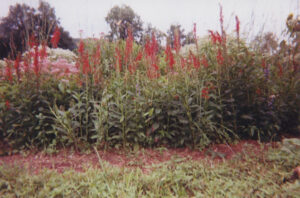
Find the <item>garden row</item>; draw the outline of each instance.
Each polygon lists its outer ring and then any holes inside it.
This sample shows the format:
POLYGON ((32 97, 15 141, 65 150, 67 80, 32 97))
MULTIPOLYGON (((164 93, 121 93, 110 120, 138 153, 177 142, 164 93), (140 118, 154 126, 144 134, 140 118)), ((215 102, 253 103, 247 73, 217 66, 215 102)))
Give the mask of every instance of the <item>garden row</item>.
MULTIPOLYGON (((281 133, 296 133, 299 127, 299 117, 300 107, 299 92, 300 88, 298 67, 289 48, 282 48, 271 54, 262 54, 252 48, 240 38, 238 24, 235 36, 228 36, 222 28, 220 33, 211 31, 208 38, 195 44, 193 49, 182 52, 179 34, 175 34, 173 47, 168 41, 165 48, 157 43, 154 33, 143 46, 135 43, 128 27, 128 38, 124 41, 110 42, 103 38, 82 40, 75 55, 70 52, 71 56, 57 58, 52 54, 55 49, 50 49, 31 38, 28 52, 18 56, 14 61, 6 60, 0 70, 0 139, 14 148, 71 146, 77 149, 93 146, 126 147, 138 146, 149 147, 162 145, 173 147, 189 146, 195 148, 201 148, 212 143, 227 142, 245 138, 268 140, 275 138, 281 133)), ((58 41, 60 34, 56 32, 52 40, 53 47, 58 41)))

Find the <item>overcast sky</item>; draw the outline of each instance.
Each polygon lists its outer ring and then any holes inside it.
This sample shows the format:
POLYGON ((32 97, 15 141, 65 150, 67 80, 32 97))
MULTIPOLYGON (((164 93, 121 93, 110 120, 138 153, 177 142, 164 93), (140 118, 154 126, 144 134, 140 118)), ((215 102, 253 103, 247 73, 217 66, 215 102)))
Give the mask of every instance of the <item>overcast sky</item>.
MULTIPOLYGON (((235 15, 239 16, 241 23, 241 30, 251 37, 259 32, 263 28, 265 32, 270 31, 274 32, 279 36, 285 27, 285 20, 289 13, 299 14, 299 0, 46 0, 50 5, 55 8, 56 14, 65 30, 69 31, 72 37, 79 37, 79 31, 83 30, 83 37, 98 37, 101 32, 108 33, 109 27, 106 23, 104 18, 112 7, 116 5, 121 5, 125 4, 130 6, 141 18, 144 23, 144 27, 149 23, 161 30, 165 32, 171 24, 181 24, 186 32, 191 31, 193 27, 193 23, 197 23, 197 34, 201 36, 207 34, 207 30, 219 30, 219 2, 223 6, 223 10, 225 25, 227 32, 231 32, 234 28, 235 24, 235 15)), ((9 10, 9 6, 18 3, 25 3, 36 8, 40 0, 0 0, 0 17, 6 16, 9 10)))

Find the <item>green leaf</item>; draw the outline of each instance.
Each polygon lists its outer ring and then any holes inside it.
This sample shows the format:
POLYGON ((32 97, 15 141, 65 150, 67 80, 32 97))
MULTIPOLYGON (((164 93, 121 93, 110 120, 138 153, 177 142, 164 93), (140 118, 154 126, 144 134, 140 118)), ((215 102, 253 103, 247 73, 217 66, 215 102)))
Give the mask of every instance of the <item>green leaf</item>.
POLYGON ((123 122, 125 118, 123 114, 120 119, 121 124, 123 122))

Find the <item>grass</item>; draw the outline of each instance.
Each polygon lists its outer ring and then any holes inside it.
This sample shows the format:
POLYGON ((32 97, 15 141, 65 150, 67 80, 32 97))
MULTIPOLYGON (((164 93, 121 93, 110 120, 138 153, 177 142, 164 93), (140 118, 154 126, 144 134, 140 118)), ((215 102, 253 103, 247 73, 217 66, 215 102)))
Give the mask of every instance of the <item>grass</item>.
POLYGON ((38 174, 33 174, 28 171, 17 166, 12 166, 4 165, 0 166, 0 197, 299 197, 300 193, 300 180, 284 182, 291 176, 293 168, 300 164, 299 151, 293 152, 287 154, 287 150, 284 146, 280 148, 271 149, 265 153, 253 155, 242 153, 229 160, 219 163, 214 163, 208 160, 197 161, 176 157, 167 162, 147 167, 149 171, 145 173, 139 168, 132 169, 124 167, 114 167, 99 158, 102 169, 88 168, 83 172, 77 172, 73 170, 68 170, 62 173, 45 169, 38 174))

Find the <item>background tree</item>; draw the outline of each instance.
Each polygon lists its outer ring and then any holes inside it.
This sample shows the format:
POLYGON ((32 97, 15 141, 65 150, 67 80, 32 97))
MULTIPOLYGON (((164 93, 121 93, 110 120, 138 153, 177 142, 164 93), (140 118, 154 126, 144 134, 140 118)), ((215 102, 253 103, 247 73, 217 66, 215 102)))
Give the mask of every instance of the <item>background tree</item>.
POLYGON ((142 37, 142 43, 145 43, 148 38, 149 40, 152 36, 152 34, 153 32, 155 36, 158 44, 161 46, 166 37, 166 34, 160 30, 158 28, 154 27, 149 23, 145 29, 144 29, 142 37))
POLYGON ((267 32, 267 33, 260 35, 256 36, 252 43, 255 49, 259 51, 259 52, 264 54, 268 54, 270 55, 275 53, 276 52, 279 45, 278 44, 278 39, 275 34, 274 34, 271 32, 267 32))
POLYGON ((171 45, 172 49, 174 46, 174 41, 175 35, 175 31, 178 31, 180 38, 181 45, 185 42, 186 36, 184 32, 185 30, 180 26, 182 25, 174 25, 174 24, 170 26, 169 30, 167 30, 168 41, 171 45))
MULTIPOLYGON (((59 26, 60 22, 56 17, 54 8, 51 8, 49 4, 41 0, 39 6, 37 10, 25 4, 17 4, 10 7, 8 16, 1 19, 0 26, 0 59, 9 56, 13 59, 18 52, 24 52, 28 47, 28 43, 29 39, 32 35, 40 42, 45 42, 50 45, 51 36, 54 31, 56 26, 59 26)), ((58 44, 59 47, 73 50, 76 46, 72 39, 69 35, 69 33, 64 31, 64 29, 60 26, 61 34, 61 39, 58 44)))
POLYGON ((116 6, 113 7, 109 12, 105 19, 106 21, 110 26, 110 32, 109 32, 111 41, 112 40, 117 39, 126 39, 127 37, 127 29, 130 25, 131 27, 133 36, 136 41, 140 41, 142 36, 143 27, 143 24, 140 18, 129 6, 123 5, 122 7, 116 6))
POLYGON ((187 33, 184 40, 183 39, 182 45, 193 44, 195 43, 195 40, 193 31, 191 31, 187 33))

